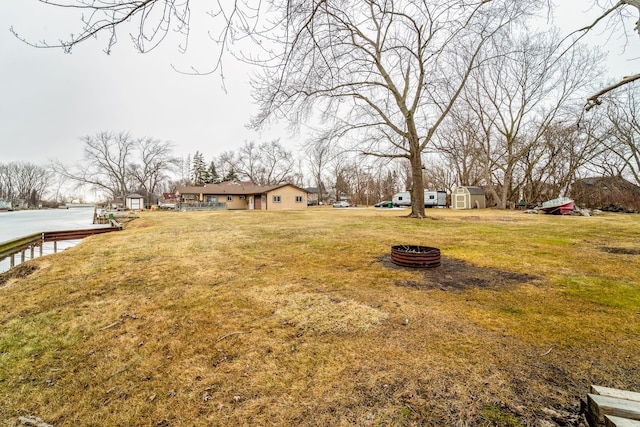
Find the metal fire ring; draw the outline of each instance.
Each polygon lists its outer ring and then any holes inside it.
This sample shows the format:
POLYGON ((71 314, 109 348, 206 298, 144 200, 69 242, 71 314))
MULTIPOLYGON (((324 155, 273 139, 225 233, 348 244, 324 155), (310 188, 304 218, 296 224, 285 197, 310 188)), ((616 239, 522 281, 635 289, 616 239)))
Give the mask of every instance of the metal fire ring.
POLYGON ((391 247, 391 261, 396 264, 404 267, 421 268, 433 268, 441 265, 441 254, 439 248, 425 246, 411 245, 396 245, 391 247))

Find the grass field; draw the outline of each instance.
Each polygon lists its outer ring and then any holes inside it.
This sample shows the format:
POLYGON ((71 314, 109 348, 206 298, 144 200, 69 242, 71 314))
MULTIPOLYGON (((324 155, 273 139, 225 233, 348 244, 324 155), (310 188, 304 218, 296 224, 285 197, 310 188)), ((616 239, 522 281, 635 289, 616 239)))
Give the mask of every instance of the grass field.
POLYGON ((476 211, 430 210, 428 220, 406 219, 406 211, 326 208, 292 212, 227 211, 217 212, 146 212, 122 231, 90 237, 74 248, 27 263, 39 267, 31 274, 7 280, 0 288, 0 426, 15 426, 20 416, 37 417, 56 426, 527 426, 580 425, 579 402, 591 383, 639 391, 640 380, 640 216, 611 214, 595 217, 559 217, 490 210, 476 211), (440 247, 444 264, 437 273, 397 268, 387 261, 391 244, 415 244, 440 247))

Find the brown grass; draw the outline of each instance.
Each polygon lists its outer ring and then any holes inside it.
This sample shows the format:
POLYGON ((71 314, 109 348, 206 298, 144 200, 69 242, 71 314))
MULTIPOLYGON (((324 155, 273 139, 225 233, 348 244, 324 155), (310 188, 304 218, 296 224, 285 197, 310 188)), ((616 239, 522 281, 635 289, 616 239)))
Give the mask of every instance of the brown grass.
MULTIPOLYGON (((428 220, 410 220, 395 211, 326 209, 281 213, 238 211, 204 213, 160 212, 145 213, 121 232, 91 237, 75 248, 30 262, 41 267, 28 276, 11 278, 0 289, 0 425, 14 426, 19 416, 36 416, 56 426, 180 426, 275 425, 513 426, 542 425, 542 421, 580 425, 578 405, 591 383, 635 390, 640 389, 640 287, 640 258, 633 251, 640 241, 640 216, 611 214, 592 218, 525 215, 519 212, 434 210, 428 220), (456 287, 418 286, 427 279, 422 272, 390 267, 384 260, 394 243, 435 245, 449 258, 467 262, 466 275, 522 277, 516 282, 490 281, 489 285, 456 287)), ((445 279, 452 284, 461 272, 453 272, 445 279)))

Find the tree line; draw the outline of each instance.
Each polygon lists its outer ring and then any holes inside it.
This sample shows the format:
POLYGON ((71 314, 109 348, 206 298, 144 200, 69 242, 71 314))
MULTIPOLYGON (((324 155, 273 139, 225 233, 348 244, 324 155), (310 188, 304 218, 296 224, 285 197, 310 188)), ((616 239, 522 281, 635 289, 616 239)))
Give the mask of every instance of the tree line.
MULTIPOLYGON (((640 75, 607 86, 600 78, 602 54, 579 43, 582 36, 602 24, 612 33, 632 36, 640 27, 626 27, 640 7, 638 1, 594 2, 602 11, 601 17, 563 38, 556 29, 540 30, 532 21, 553 12, 553 3, 547 0, 442 0, 430 2, 415 0, 349 2, 320 0, 270 0, 253 5, 245 2, 218 2, 210 14, 220 53, 216 67, 222 74, 225 53, 258 67, 251 83, 258 113, 249 120, 252 128, 260 129, 275 121, 287 121, 294 129, 308 123, 319 123, 307 147, 317 157, 327 145, 330 152, 321 154, 323 167, 311 166, 315 186, 331 185, 337 197, 348 174, 335 172, 330 180, 323 176, 338 152, 368 156, 365 176, 372 177, 371 169, 380 163, 404 169, 405 186, 412 194, 412 217, 424 217, 423 192, 426 180, 447 188, 453 183, 484 185, 496 206, 505 207, 518 197, 534 200, 566 192, 574 178, 587 171, 637 175, 637 136, 632 117, 623 118, 640 75)), ((90 12, 79 32, 55 45, 69 51, 76 45, 106 32, 108 53, 115 47, 121 23, 139 17, 138 29, 130 34, 135 46, 143 53, 160 44, 170 30, 189 37, 189 0, 124 1, 112 4, 70 1, 59 3, 42 2, 52 7, 79 8, 90 12)), ((227 177, 230 171, 262 184, 286 179, 300 182, 302 166, 276 143, 247 143, 237 152, 222 153, 206 172, 193 177, 195 182, 212 179, 213 167, 227 177)), ((122 196, 132 181, 151 193, 155 187, 145 171, 138 178, 122 158, 110 158, 104 163, 89 163, 71 172, 60 166, 57 172, 108 192, 114 197, 122 196)), ((370 180, 356 172, 348 191, 358 195, 360 186, 370 187, 370 180)), ((137 169, 143 170, 140 142, 133 143, 137 169)), ((90 149, 100 154, 100 140, 90 149)))
POLYGON ((43 197, 52 187, 51 179, 52 175, 46 167, 41 166, 28 162, 10 162, 5 164, 0 163, 0 201, 6 202, 10 202, 14 205, 37 206, 41 203, 43 197))
MULTIPOLYGON (((572 183, 581 178, 598 176, 622 177, 640 187, 640 88, 630 85, 615 93, 607 94, 603 105, 588 112, 564 93, 571 86, 565 75, 576 66, 550 60, 537 64, 543 69, 536 71, 530 63, 511 64, 509 73, 501 73, 498 64, 492 73, 476 75, 460 95, 461 99, 433 138, 433 148, 422 155, 421 183, 425 189, 450 190, 459 185, 481 186, 486 190, 490 205, 504 208, 514 205, 523 199, 529 203, 537 203, 570 193, 572 183), (535 71, 536 82, 521 75, 535 71)), ((144 195, 149 203, 155 203, 163 192, 173 191, 176 185, 200 185, 230 180, 250 181, 262 186, 289 183, 305 188, 314 187, 322 201, 346 199, 355 204, 368 205, 383 200, 390 200, 393 194, 413 187, 415 180, 410 162, 404 158, 388 159, 368 155, 358 145, 345 149, 335 142, 330 134, 309 138, 296 152, 286 148, 277 140, 264 142, 246 141, 237 149, 224 151, 207 160, 201 151, 178 158, 173 144, 149 137, 137 138, 125 132, 100 132, 82 138, 85 146, 82 160, 71 166, 56 161, 44 166, 25 162, 0 163, 0 199, 36 206, 46 201, 57 202, 69 201, 88 191, 101 194, 104 200, 116 201, 133 192, 144 195)), ((593 78, 588 69, 593 59, 587 54, 578 80, 593 78)), ((522 55, 533 61, 536 53, 521 48, 522 55)))

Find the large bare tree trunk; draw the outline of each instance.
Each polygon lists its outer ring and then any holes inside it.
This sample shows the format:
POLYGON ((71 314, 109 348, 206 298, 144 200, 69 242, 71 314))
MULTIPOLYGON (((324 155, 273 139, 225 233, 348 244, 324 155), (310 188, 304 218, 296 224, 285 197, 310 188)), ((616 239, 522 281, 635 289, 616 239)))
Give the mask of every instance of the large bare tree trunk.
POLYGON ((410 158, 412 180, 411 197, 411 205, 412 209, 410 217, 417 218, 422 218, 425 216, 424 207, 424 186, 422 173, 422 168, 421 153, 419 149, 419 142, 416 137, 414 140, 410 141, 411 151, 416 153, 410 158))

